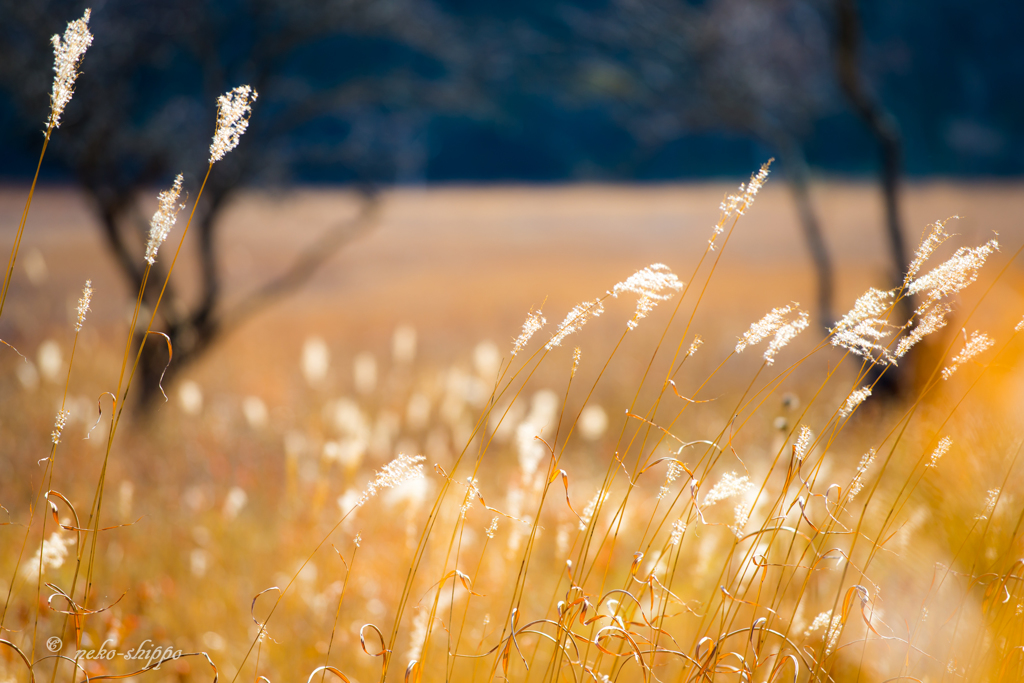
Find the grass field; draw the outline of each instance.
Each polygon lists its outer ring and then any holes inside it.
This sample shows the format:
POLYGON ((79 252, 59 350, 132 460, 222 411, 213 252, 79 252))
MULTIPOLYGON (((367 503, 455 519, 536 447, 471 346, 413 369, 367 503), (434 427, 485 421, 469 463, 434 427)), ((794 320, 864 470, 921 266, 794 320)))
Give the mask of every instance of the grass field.
MULTIPOLYGON (((300 679, 328 664, 350 680, 439 680, 1020 680, 1024 642, 1020 575, 1022 495, 1017 459, 1024 380, 1014 328, 1024 312, 1019 264, 1002 271, 1024 239, 1018 219, 1024 198, 1018 186, 930 184, 908 188, 906 216, 914 245, 931 222, 958 213, 949 239, 920 273, 999 234, 1000 245, 971 286, 949 298, 948 324, 899 362, 912 389, 899 402, 876 394, 843 415, 851 391, 868 383, 862 359, 827 342, 822 320, 814 320, 768 364, 763 345, 735 353, 736 341, 768 310, 798 301, 813 311, 812 275, 785 187, 775 179, 714 251, 706 252, 722 196, 735 185, 399 190, 386 194, 374 229, 343 250, 298 294, 233 331, 178 382, 149 416, 126 415, 111 449, 101 528, 94 555, 86 519, 108 442, 109 398, 97 428, 97 397, 115 387, 135 295, 120 282, 79 195, 54 188, 37 193, 0 331, 13 349, 0 356, 0 505, 0 588, 6 597, 0 680, 26 680, 23 652, 39 681, 55 668, 47 638, 63 638, 60 680, 136 672, 181 652, 138 679, 213 680, 204 651, 224 679, 300 679), (628 333, 637 294, 607 298, 605 313, 547 353, 544 344, 573 305, 600 296, 651 263, 663 263, 686 284, 628 333), (66 529, 57 532, 41 497, 54 418, 65 395, 69 416, 46 483, 78 510, 50 496, 66 529), (424 456, 421 479, 414 463, 353 511, 375 473, 400 453, 424 456), (86 277, 96 290, 65 393, 76 303, 86 277), (940 375, 975 329, 996 342, 943 381, 940 375), (515 358, 510 354, 528 311, 542 308, 548 323, 515 358), (78 560, 94 568, 91 592, 72 592, 78 560), (705 342, 679 367, 697 332, 705 342), (81 654, 105 644, 113 659, 81 654)), ((355 211, 355 200, 342 191, 304 191, 282 195, 247 195, 228 210, 223 236, 229 298, 245 295, 324 229, 355 211)), ((839 315, 869 287, 886 287, 887 261, 873 188, 835 183, 817 187, 817 200, 837 266, 839 315)), ((25 190, 0 191, 0 226, 16 225, 25 190)))

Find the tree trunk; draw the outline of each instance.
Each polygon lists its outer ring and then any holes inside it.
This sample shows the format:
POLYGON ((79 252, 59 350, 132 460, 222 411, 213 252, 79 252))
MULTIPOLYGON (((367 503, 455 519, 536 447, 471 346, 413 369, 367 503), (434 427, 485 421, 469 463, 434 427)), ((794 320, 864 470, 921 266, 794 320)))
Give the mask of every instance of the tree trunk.
MULTIPOLYGON (((891 286, 900 287, 909 262, 902 233, 899 206, 899 189, 902 166, 902 141, 897 121, 876 96, 868 90, 861 75, 859 62, 862 34, 857 0, 836 0, 837 39, 836 44, 836 65, 839 83, 845 95, 876 141, 881 161, 879 181, 884 203, 886 233, 891 257, 891 286)), ((898 394, 905 390, 907 371, 905 367, 891 368, 880 377, 876 371, 869 377, 870 381, 878 380, 875 393, 898 394)), ((912 301, 907 296, 895 312, 899 321, 908 320, 913 310, 912 301)))
POLYGON ((802 147, 794 138, 788 136, 779 136, 777 143, 783 163, 788 183, 793 196, 804 238, 810 253, 816 277, 816 301, 819 324, 827 331, 835 322, 832 306, 834 293, 834 269, 814 206, 810 194, 810 172, 802 147))

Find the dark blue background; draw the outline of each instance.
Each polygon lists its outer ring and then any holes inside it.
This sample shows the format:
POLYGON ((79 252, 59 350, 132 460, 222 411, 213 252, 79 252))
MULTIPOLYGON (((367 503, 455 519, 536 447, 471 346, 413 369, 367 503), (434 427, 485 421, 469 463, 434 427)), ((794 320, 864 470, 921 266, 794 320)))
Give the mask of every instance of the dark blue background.
MULTIPOLYGON (((1006 177, 1024 173, 1024 2, 974 3, 957 0, 869 0, 861 3, 865 33, 864 68, 870 83, 899 121, 904 143, 906 173, 911 176, 1006 177)), ((528 75, 490 82, 497 115, 436 110, 423 118, 417 130, 418 155, 406 171, 395 171, 394 165, 366 172, 384 182, 636 180, 648 181, 746 175, 773 151, 741 130, 694 130, 640 151, 634 138, 608 106, 598 101, 569 103, 541 87, 531 87, 528 75)), ((424 79, 436 78, 444 69, 430 57, 388 39, 341 36, 290 53, 284 68, 323 88, 400 62, 424 79)), ((830 174, 866 175, 878 168, 876 149, 862 122, 838 99, 835 109, 816 119, 803 139, 812 168, 830 174)), ((449 0, 438 6, 458 20, 527 25, 562 42, 568 53, 575 49, 576 36, 558 20, 550 2, 504 2, 449 0)), ((5 90, 0 92, 0 178, 20 181, 31 174, 40 144, 40 125, 5 90)), ((156 101, 178 92, 197 95, 202 68, 168 47, 149 75, 136 85, 156 101)), ((348 182, 358 177, 347 165, 317 162, 299 154, 290 169, 290 179, 305 182, 348 182)), ((321 118, 296 129, 291 145, 317 147, 323 140, 348 136, 351 125, 342 119, 321 118)), ((73 178, 57 153, 47 160, 43 179, 61 181, 73 178)), ((103 50, 104 11, 128 11, 96 6, 93 25, 98 38, 92 50, 103 50)), ((229 14, 238 8, 229 0, 198 4, 210 12, 229 14)), ((600 10, 606 3, 578 1, 558 4, 583 11, 600 10)), ((87 58, 78 89, 101 87, 91 80, 87 58)), ((244 50, 245 26, 239 27, 238 45, 221 46, 225 51, 244 50)), ((48 45, 25 47, 39 50, 40 59, 48 59, 48 45)), ((260 145, 259 133, 245 144, 260 145)))

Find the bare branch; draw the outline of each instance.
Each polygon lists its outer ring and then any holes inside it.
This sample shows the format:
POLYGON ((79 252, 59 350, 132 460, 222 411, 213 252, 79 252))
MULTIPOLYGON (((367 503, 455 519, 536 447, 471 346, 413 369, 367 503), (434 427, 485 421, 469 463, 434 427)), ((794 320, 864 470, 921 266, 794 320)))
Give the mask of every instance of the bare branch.
POLYGON ((380 203, 379 196, 374 191, 363 194, 363 202, 357 215, 330 228, 300 254, 285 273, 262 286, 220 317, 222 326, 226 329, 234 328, 256 313, 305 285, 318 270, 343 247, 370 230, 376 221, 380 203))

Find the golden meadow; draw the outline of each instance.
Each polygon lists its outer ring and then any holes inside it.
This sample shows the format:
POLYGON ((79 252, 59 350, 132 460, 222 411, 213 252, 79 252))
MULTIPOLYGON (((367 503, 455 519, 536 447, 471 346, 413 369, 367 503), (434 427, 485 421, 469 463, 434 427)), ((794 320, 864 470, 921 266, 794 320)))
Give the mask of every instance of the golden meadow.
MULTIPOLYGON (((768 163, 721 202, 719 222, 686 254, 667 252, 662 262, 609 277, 604 289, 565 311, 523 300, 525 319, 506 344, 468 344, 454 363, 431 361, 411 325, 398 325, 384 354, 353 353, 349 381, 339 382, 329 343, 315 335, 304 339, 295 364, 300 388, 284 395, 239 397, 235 422, 222 416, 194 380, 168 387, 172 408, 144 415, 133 410, 131 390, 142 351, 132 338, 173 350, 159 331, 159 305, 146 307, 140 290, 118 341, 88 342, 93 290, 87 282, 67 326, 30 358, 5 345, 2 426, 5 467, 0 494, 0 681, 144 680, 763 681, 1014 681, 1024 676, 1020 468, 1019 365, 1024 310, 1010 310, 1007 288, 1018 252, 995 237, 964 244, 947 220, 925 227, 910 267, 893 289, 870 289, 841 306, 847 313, 826 329, 794 301, 765 302, 761 319, 743 321, 707 293, 728 262, 730 242, 769 176, 768 163), (883 388, 894 374, 903 390, 898 398, 883 388)), ((162 292, 175 270, 205 179, 192 187, 179 175, 159 196, 143 258, 144 286, 162 292), (165 264, 167 281, 147 278, 157 259, 165 264)), ((92 39, 86 15, 55 40, 56 74, 41 161, 92 39)), ((217 100, 207 178, 242 139, 258 94, 242 85, 217 100)), ((0 317, 21 271, 15 268, 35 192, 33 183, 13 242, 0 299, 0 317)), ((747 299, 761 300, 753 276, 741 283, 747 299)))

